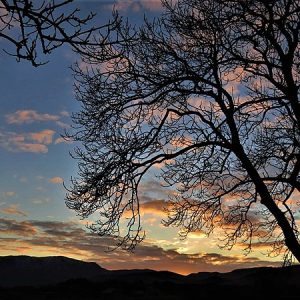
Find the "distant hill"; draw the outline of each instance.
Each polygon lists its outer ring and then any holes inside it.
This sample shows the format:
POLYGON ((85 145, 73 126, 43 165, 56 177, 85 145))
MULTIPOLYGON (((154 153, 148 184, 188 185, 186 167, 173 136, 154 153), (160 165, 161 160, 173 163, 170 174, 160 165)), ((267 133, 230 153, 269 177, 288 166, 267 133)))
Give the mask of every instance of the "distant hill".
MULTIPOLYGON (((207 286, 211 284, 215 285, 233 287, 253 287, 256 289, 265 289, 272 288, 273 291, 277 288, 283 288, 287 293, 294 288, 298 288, 300 291, 300 268, 299 264, 294 266, 278 268, 268 267, 260 267, 244 269, 238 269, 231 272, 225 273, 220 273, 216 272, 210 273, 201 273, 191 274, 186 277, 189 282, 197 283, 204 286, 207 286)), ((300 294, 298 295, 299 299, 300 299, 300 294)))
POLYGON ((85 262, 60 256, 55 257, 6 256, 8 257, 0 257, 0 300, 23 299, 38 300, 42 299, 49 300, 85 299, 90 300, 137 299, 150 300, 154 299, 171 300, 187 299, 193 297, 198 300, 219 298, 242 299, 264 298, 283 299, 300 299, 300 266, 296 266, 281 268, 253 268, 236 270, 228 273, 208 272, 201 272, 185 276, 166 271, 140 270, 127 270, 109 271, 102 268, 95 263, 85 262))
POLYGON ((102 273, 106 271, 97 264, 93 262, 85 262, 61 256, 41 257, 19 256, 5 256, 0 258, 0 287, 27 286, 52 285, 72 279, 77 279, 81 278, 90 279, 100 275, 102 273))

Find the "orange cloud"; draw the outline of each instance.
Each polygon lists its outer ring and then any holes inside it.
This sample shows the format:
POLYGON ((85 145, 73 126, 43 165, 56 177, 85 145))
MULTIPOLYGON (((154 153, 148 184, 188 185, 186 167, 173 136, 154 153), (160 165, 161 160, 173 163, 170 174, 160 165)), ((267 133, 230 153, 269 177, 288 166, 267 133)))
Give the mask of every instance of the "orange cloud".
POLYGON ((201 239, 205 237, 207 237, 207 236, 204 232, 200 231, 194 231, 196 232, 192 232, 188 234, 188 238, 195 239, 201 239))
POLYGON ((55 184, 59 184, 63 183, 63 179, 61 177, 55 176, 57 177, 53 177, 49 179, 49 182, 55 184))
POLYGON ((47 144, 45 145, 51 144, 53 139, 53 135, 55 134, 55 131, 47 129, 42 131, 34 133, 30 133, 29 136, 32 140, 42 144, 47 144))
POLYGON ((166 160, 164 161, 159 163, 155 163, 153 166, 155 167, 153 168, 160 169, 161 169, 165 167, 169 164, 175 163, 174 162, 174 160, 172 159, 168 159, 170 160, 166 160))
POLYGON ((165 208, 168 206, 168 202, 167 202, 163 200, 154 200, 152 201, 141 203, 141 212, 145 214, 153 214, 158 215, 163 217, 166 216, 165 208))
POLYGON ((13 204, 9 206, 4 208, 0 209, 0 213, 1 213, 9 215, 18 215, 26 217, 28 215, 25 212, 20 209, 19 210, 19 205, 13 204))
POLYGON ((177 137, 174 137, 170 142, 171 145, 175 147, 182 148, 180 147, 185 147, 193 144, 193 141, 191 137, 188 137, 181 136, 177 137))
MULTIPOLYGON (((254 251, 258 251, 263 254, 268 255, 270 254, 273 249, 274 251, 274 244, 271 242, 262 242, 256 241, 258 242, 253 242, 251 245, 251 250, 254 251)), ((281 244, 279 243, 275 246, 277 246, 275 253, 284 255, 285 251, 286 250, 284 246, 281 249, 281 244)), ((243 250, 248 248, 249 246, 248 244, 244 243, 239 243, 235 246, 243 250)))

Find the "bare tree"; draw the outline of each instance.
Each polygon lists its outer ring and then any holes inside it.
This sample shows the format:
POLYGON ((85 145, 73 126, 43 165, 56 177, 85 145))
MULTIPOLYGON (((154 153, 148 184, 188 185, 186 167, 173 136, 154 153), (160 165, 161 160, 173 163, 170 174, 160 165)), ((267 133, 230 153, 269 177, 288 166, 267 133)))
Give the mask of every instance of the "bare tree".
MULTIPOLYGON (((92 13, 85 17, 80 16, 78 8, 73 9, 69 6, 73 0, 55 1, 57 0, 43 1, 17 0, 0 0, 0 38, 8 42, 9 46, 4 51, 14 56, 19 60, 24 59, 30 61, 34 67, 46 63, 43 61, 38 61, 38 53, 49 54, 63 44, 69 44, 77 52, 81 53, 84 47, 96 43, 95 34, 97 30, 102 28, 102 26, 96 27, 87 27, 95 15, 92 13)), ((112 25, 109 24, 104 27, 112 25)))
POLYGON ((120 236, 119 245, 131 250, 142 239, 143 233, 140 222, 138 188, 143 176, 154 164, 165 164, 160 174, 165 183, 177 189, 177 196, 172 198, 166 225, 175 225, 181 227, 184 235, 199 229, 209 234, 216 228, 224 229, 224 245, 230 248, 237 243, 242 243, 249 252, 254 243, 261 242, 270 244, 272 253, 281 253, 285 249, 300 262, 300 248, 297 221, 299 217, 299 205, 294 194, 300 191, 299 173, 300 167, 300 130, 299 86, 300 50, 299 46, 300 14, 300 3, 296 0, 186 0, 172 1, 164 0, 163 4, 165 9, 163 16, 152 22, 146 21, 141 28, 133 28, 126 22, 120 22, 116 29, 104 35, 107 45, 91 47, 86 62, 91 66, 82 70, 78 66, 74 69, 77 80, 77 97, 82 105, 82 110, 74 116, 75 132, 71 137, 83 144, 73 154, 79 161, 79 175, 67 196, 67 206, 75 210, 84 218, 94 213, 99 212, 98 222, 91 227, 101 235, 120 236), (120 221, 126 216, 128 232, 124 234, 120 231, 120 221))

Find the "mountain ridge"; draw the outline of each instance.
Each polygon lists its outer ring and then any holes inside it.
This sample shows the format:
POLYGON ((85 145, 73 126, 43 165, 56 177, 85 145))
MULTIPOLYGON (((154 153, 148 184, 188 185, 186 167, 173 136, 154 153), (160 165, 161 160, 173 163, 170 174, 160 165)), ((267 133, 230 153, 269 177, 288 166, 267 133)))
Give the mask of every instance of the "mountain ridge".
POLYGON ((103 299, 140 299, 141 295, 145 299, 172 299, 177 300, 196 295, 201 295, 200 299, 209 299, 217 297, 230 295, 234 298, 242 297, 246 299, 256 297, 263 297, 279 299, 299 299, 300 291, 300 265, 282 268, 270 267, 258 267, 243 269, 237 269, 227 273, 211 272, 202 272, 183 275, 167 271, 158 271, 147 269, 123 270, 106 270, 94 262, 86 262, 62 256, 41 257, 23 256, 0 256, 0 300, 20 299, 46 299, 86 299, 90 300, 103 299))
POLYGON ((36 257, 23 255, 19 256, 14 256, 0 256, 0 286, 5 287, 23 286, 44 285, 58 284, 58 283, 72 279, 82 278, 91 279, 98 275, 106 270, 94 262, 86 262, 63 256, 56 256, 36 257))

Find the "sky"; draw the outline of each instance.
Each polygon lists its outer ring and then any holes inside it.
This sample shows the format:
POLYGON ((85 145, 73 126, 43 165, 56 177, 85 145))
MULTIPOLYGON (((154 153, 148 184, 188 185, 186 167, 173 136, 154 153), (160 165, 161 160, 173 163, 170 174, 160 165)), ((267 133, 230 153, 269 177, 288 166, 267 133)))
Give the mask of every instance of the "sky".
MULTIPOLYGON (((33 255, 37 256, 62 255, 88 261, 94 261, 103 267, 109 269, 125 269, 148 268, 159 270, 168 270, 184 274, 206 271, 218 271, 223 272, 238 268, 272 265, 278 265, 281 257, 274 258, 266 256, 267 248, 261 244, 256 245, 253 252, 246 257, 242 251, 243 245, 237 245, 231 250, 220 249, 220 231, 208 237, 201 233, 192 233, 184 241, 178 236, 178 228, 166 228, 160 222, 165 216, 163 208, 171 191, 162 187, 154 172, 147 176, 141 187, 141 197, 146 204, 142 207, 142 220, 146 235, 145 241, 137 247, 133 254, 121 250, 107 251, 112 242, 110 238, 101 238, 85 229, 88 220, 82 220, 64 204, 66 191, 63 184, 69 186, 71 176, 76 176, 76 162, 71 158, 69 153, 75 147, 74 143, 64 141, 61 136, 71 125, 70 113, 78 111, 80 105, 76 102, 73 88, 74 80, 70 67, 78 58, 69 47, 63 46, 46 58, 50 62, 35 69, 29 62, 18 62, 12 57, 0 51, 1 78, 0 83, 0 167, 0 255, 33 255)), ((93 1, 75 1, 75 5, 80 8, 83 14, 93 11, 97 16, 94 21, 103 24, 109 19, 113 5, 132 23, 141 24, 144 14, 150 19, 163 13, 160 1, 134 0, 105 1, 95 0, 93 1)), ((5 48, 5 41, 0 40, 0 48, 5 48)))

